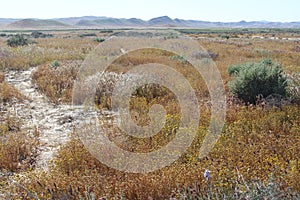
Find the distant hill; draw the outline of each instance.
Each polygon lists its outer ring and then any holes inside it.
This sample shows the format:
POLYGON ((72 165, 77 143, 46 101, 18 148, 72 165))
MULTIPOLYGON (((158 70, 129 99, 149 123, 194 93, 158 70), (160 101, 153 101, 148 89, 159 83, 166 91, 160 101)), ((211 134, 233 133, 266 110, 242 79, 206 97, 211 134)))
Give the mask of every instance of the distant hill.
POLYGON ((93 20, 89 20, 85 19, 79 21, 74 25, 79 26, 88 26, 113 27, 133 27, 142 26, 144 27, 148 25, 146 22, 140 19, 134 18, 127 19, 121 18, 107 18, 101 17, 103 18, 98 18, 93 20))
POLYGON ((134 18, 127 19, 123 18, 100 17, 94 16, 84 16, 82 17, 58 18, 45 20, 35 19, 0 19, 0 27, 4 28, 2 27, 13 29, 27 29, 50 28, 116 28, 126 28, 145 27, 143 28, 152 27, 167 27, 190 28, 300 28, 300 22, 279 22, 257 21, 252 21, 248 22, 244 21, 236 22, 215 22, 196 20, 172 19, 167 16, 163 16, 151 19, 147 21, 142 19, 134 18))
MULTIPOLYGON (((82 17, 77 17, 61 18, 56 18, 52 20, 54 20, 65 24, 74 25, 79 23, 80 25, 80 21, 87 22, 89 21, 89 23, 93 21, 94 20, 100 19, 104 19, 108 17, 104 17, 88 16, 84 16, 82 17)), ((81 23, 82 25, 82 22, 81 23)))
POLYGON ((133 24, 139 26, 145 26, 147 23, 144 21, 140 19, 136 18, 131 18, 126 20, 131 24, 133 24))
POLYGON ((7 25, 6 28, 19 29, 30 29, 47 28, 56 28, 67 27, 71 26, 54 20, 49 20, 31 19, 23 19, 21 20, 15 21, 7 25))
POLYGON ((5 26, 13 22, 18 21, 18 19, 4 18, 0 18, 0 26, 5 26))
POLYGON ((74 25, 79 26, 88 26, 86 27, 91 26, 97 26, 97 24, 92 20, 83 20, 85 19, 81 20, 74 24, 74 25))
POLYGON ((178 23, 167 16, 163 16, 161 17, 153 18, 148 21, 148 24, 151 26, 176 26, 180 24, 176 24, 178 23))
POLYGON ((101 28, 110 27, 171 27, 194 28, 300 28, 300 22, 278 22, 258 21, 254 21, 248 22, 244 21, 236 22, 211 22, 207 21, 195 20, 173 19, 167 16, 163 16, 155 18, 146 21, 136 18, 132 18, 128 19, 120 18, 96 17, 83 17, 80 21, 77 17, 77 23, 72 24, 78 27, 84 26, 103 27, 101 28))

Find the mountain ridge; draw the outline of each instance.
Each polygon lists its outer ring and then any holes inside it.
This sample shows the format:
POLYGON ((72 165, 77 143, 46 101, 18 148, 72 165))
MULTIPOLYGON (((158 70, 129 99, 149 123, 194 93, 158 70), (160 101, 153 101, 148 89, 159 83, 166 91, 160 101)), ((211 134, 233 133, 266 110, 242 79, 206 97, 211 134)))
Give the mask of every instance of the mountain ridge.
POLYGON ((28 28, 51 27, 66 27, 81 28, 85 27, 106 28, 112 28, 116 27, 120 28, 124 27, 128 28, 141 27, 166 27, 199 28, 300 28, 300 22, 274 22, 262 20, 260 21, 248 21, 242 20, 238 22, 215 22, 199 20, 189 20, 181 19, 177 18, 173 19, 167 16, 162 16, 150 19, 151 20, 144 20, 137 18, 118 18, 99 16, 84 16, 80 17, 55 18, 51 19, 27 19, 5 18, 0 18, 0 27, 9 28, 28 28))

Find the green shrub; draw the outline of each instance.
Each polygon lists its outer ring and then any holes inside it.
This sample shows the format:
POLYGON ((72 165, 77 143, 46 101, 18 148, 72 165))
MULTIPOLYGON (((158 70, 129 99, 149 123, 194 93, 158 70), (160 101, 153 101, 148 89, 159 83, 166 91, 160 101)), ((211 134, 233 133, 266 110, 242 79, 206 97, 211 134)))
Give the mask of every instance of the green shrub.
POLYGON ((100 43, 105 41, 105 39, 104 38, 100 38, 98 37, 94 39, 95 42, 99 42, 100 43))
POLYGON ((245 63, 237 65, 230 66, 228 69, 228 73, 234 76, 234 79, 228 83, 230 92, 246 103, 256 104, 257 96, 261 96, 266 97, 272 94, 277 94, 286 97, 287 93, 286 89, 287 85, 287 81, 279 64, 273 62, 269 59, 265 59, 258 63, 245 63))
POLYGON ((11 37, 11 38, 7 40, 7 45, 13 47, 21 46, 25 46, 29 44, 29 43, 28 39, 23 36, 23 35, 18 34, 11 37))
POLYGON ((113 30, 101 30, 100 33, 113 33, 113 30))
POLYGON ((220 37, 224 39, 229 39, 231 37, 227 34, 220 35, 220 37))
POLYGON ((37 31, 33 31, 31 34, 31 37, 36 38, 42 38, 53 37, 53 35, 51 34, 45 34, 41 32, 37 31))
POLYGON ((94 37, 98 36, 94 33, 83 33, 85 34, 81 34, 78 36, 82 38, 85 37, 94 37))
POLYGON ((180 61, 182 64, 187 64, 188 62, 185 58, 179 55, 174 55, 169 58, 172 60, 180 61))
POLYGON ((60 63, 56 60, 50 65, 55 68, 56 68, 60 66, 60 63))

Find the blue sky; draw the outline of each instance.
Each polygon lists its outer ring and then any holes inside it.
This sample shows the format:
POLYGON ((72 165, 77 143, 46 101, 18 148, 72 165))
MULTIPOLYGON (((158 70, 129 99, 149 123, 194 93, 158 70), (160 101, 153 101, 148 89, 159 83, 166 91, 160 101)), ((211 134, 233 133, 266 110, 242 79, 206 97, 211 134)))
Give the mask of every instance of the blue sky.
POLYGON ((204 0, 206 1, 198 0, 6 0, 1 2, 0 7, 0 18, 52 18, 84 16, 102 16, 122 18, 129 18, 134 17, 146 20, 156 17, 167 15, 172 18, 191 19, 213 21, 239 21, 243 20, 250 21, 264 20, 271 21, 280 21, 284 22, 291 21, 300 21, 300 0, 225 0, 204 0))

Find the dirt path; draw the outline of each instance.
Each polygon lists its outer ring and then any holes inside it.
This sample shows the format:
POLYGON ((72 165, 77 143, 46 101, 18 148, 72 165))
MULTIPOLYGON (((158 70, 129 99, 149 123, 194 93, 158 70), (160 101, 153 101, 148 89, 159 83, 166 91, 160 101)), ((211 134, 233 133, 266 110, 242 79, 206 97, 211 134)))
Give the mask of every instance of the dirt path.
POLYGON ((48 101, 46 97, 42 95, 32 83, 31 75, 35 68, 30 68, 29 70, 23 71, 11 71, 6 74, 6 81, 10 84, 15 86, 22 94, 29 98, 21 104, 16 104, 13 108, 17 117, 20 118, 23 123, 23 128, 30 128, 27 130, 33 131, 36 126, 40 134, 39 139, 40 140, 39 155, 37 159, 36 168, 44 170, 48 169, 49 162, 60 147, 68 141, 70 133, 73 131, 74 125, 84 119, 85 116, 81 113, 83 109, 75 108, 70 105, 55 105, 48 101))
MULTIPOLYGON (((10 114, 13 114, 22 121, 22 130, 28 130, 28 134, 32 134, 36 127, 39 133, 40 146, 38 148, 38 157, 37 157, 35 170, 42 171, 46 171, 48 170, 52 160, 59 149, 63 145, 70 139, 71 134, 76 128, 79 129, 86 126, 88 124, 95 124, 95 118, 99 122, 101 118, 110 120, 111 118, 117 114, 110 111, 103 111, 100 113, 94 110, 87 110, 83 107, 79 106, 66 105, 56 105, 50 102, 47 97, 42 94, 32 82, 31 74, 38 68, 31 68, 24 71, 14 71, 12 70, 6 73, 5 77, 5 81, 18 89, 20 93, 21 93, 28 98, 21 103, 14 102, 9 106, 10 114)), ((0 178, 9 180, 10 184, 23 188, 19 183, 15 181, 12 175, 0 172, 0 178)), ((0 188, 0 199, 6 199, 12 195, 11 193, 7 194, 4 190, 3 194, 0 188)), ((100 124, 102 130, 106 129, 100 124)), ((114 119, 110 121, 114 124, 114 119)))

